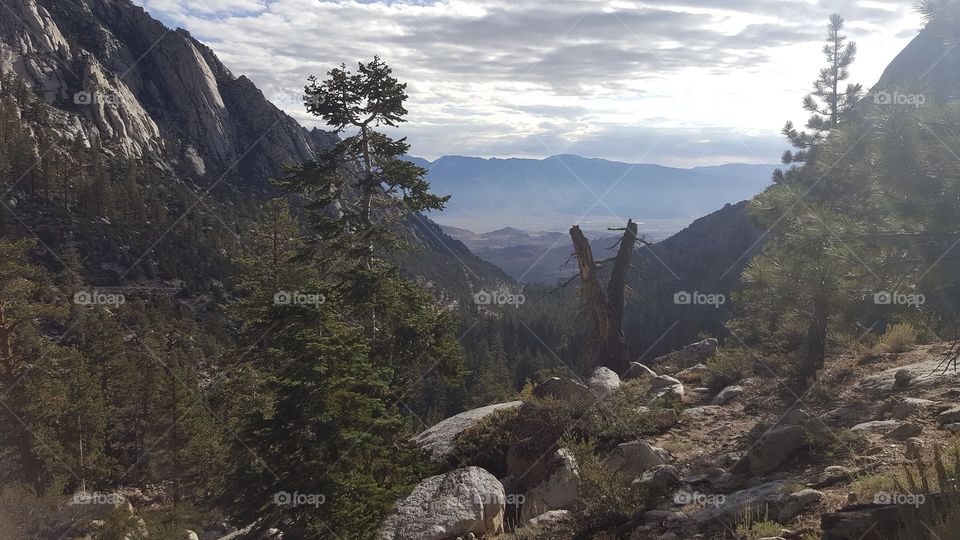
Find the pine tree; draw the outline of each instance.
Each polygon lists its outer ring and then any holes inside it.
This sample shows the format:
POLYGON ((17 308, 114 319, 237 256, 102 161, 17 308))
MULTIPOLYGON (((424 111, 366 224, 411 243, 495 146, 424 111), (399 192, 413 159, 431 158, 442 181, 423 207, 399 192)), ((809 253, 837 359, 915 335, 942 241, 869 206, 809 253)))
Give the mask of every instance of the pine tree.
POLYGON ((853 109, 862 92, 862 86, 858 84, 848 84, 846 88, 841 88, 841 84, 849 78, 849 67, 854 62, 857 51, 856 43, 847 41, 844 31, 844 18, 838 14, 831 14, 826 41, 823 50, 827 65, 820 70, 819 77, 814 83, 814 91, 803 98, 803 108, 811 114, 805 127, 810 131, 798 131, 789 120, 782 131, 797 151, 785 151, 782 160, 784 164, 803 163, 814 158, 816 147, 823 142, 827 135, 840 124, 853 109))

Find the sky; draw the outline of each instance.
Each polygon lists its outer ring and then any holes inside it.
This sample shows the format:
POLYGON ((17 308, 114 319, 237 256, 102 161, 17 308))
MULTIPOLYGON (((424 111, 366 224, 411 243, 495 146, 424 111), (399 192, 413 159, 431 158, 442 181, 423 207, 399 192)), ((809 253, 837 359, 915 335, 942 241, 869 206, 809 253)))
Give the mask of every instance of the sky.
POLYGON ((304 111, 301 94, 308 75, 320 76, 341 63, 353 66, 378 54, 408 86, 408 122, 397 131, 412 144, 412 154, 431 159, 448 154, 485 157, 542 157, 564 154, 685 167, 725 163, 777 163, 786 145, 779 133, 785 121, 806 122, 801 103, 824 61, 821 50, 829 15, 835 11, 847 18, 847 35, 860 46, 850 80, 871 88, 886 66, 923 26, 910 0, 685 0, 661 1, 607 0, 133 0, 171 27, 182 27, 211 47, 236 76, 249 76, 272 102, 308 127, 326 127, 304 111))

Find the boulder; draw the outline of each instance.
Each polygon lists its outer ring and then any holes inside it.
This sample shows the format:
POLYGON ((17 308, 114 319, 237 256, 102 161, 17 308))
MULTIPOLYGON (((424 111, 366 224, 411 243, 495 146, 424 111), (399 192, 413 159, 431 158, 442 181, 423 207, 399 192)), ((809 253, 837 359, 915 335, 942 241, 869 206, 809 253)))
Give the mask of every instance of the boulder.
POLYGON ((529 521, 528 525, 529 527, 538 529, 538 532, 544 532, 544 530, 552 530, 560 526, 568 524, 572 521, 572 516, 570 510, 552 510, 537 516, 529 521))
POLYGON ((620 474, 627 483, 641 476, 652 467, 668 464, 669 455, 664 449, 652 446, 646 442, 639 440, 618 445, 602 462, 605 467, 620 474))
POLYGON ((533 396, 540 399, 545 399, 549 398, 563 401, 578 402, 590 401, 594 398, 589 387, 577 381, 571 379, 555 377, 545 381, 533 389, 533 396))
POLYGON ((523 405, 520 400, 511 402, 491 405, 463 412, 442 421, 422 432, 413 438, 414 442, 429 453, 432 459, 439 460, 450 454, 454 450, 456 437, 462 432, 498 411, 514 409, 523 405))
POLYGON ((894 420, 883 420, 881 421, 871 421, 858 424, 850 428, 852 432, 860 432, 881 434, 885 434, 898 427, 900 423, 894 420))
POLYGON ((670 365, 682 369, 704 362, 715 354, 719 345, 715 338, 709 338, 698 342, 687 345, 683 349, 669 353, 654 360, 654 365, 670 365))
POLYGON ((184 530, 181 534, 181 540, 199 540, 199 537, 197 533, 191 530, 184 530))
POLYGON ((906 422, 898 426, 884 435, 884 438, 900 441, 903 441, 918 435, 923 431, 923 427, 921 425, 911 422, 906 422))
POLYGON ((724 405, 741 395, 744 391, 743 387, 735 385, 731 386, 728 386, 715 396, 711 403, 714 405, 724 405))
POLYGON ((706 405, 708 406, 691 407, 682 411, 681 416, 686 416, 692 418, 706 418, 715 416, 724 410, 722 407, 717 405, 706 405))
POLYGON ((547 479, 524 494, 524 501, 520 514, 520 520, 521 524, 527 523, 536 517, 552 510, 569 510, 573 508, 579 497, 579 481, 580 475, 578 465, 571 452, 565 449, 559 449, 552 459, 560 464, 547 479))
POLYGON ((793 493, 789 492, 790 482, 782 480, 777 480, 732 493, 724 496, 714 496, 715 503, 693 514, 693 520, 700 525, 717 522, 733 523, 751 508, 753 515, 776 517, 781 523, 787 521, 802 511, 805 507, 822 499, 822 494, 814 490, 806 489, 793 493))
POLYGON ((940 413, 937 418, 938 422, 942 425, 957 423, 960 423, 960 407, 955 407, 940 413))
POLYGON ((669 465, 657 465, 644 472, 637 481, 655 493, 665 493, 679 486, 682 482, 680 474, 676 467, 669 465))
POLYGON ((915 437, 906 439, 905 444, 905 455, 908 459, 915 460, 919 460, 923 454, 924 444, 923 440, 915 437))
POLYGON ((816 488, 818 489, 832 486, 836 484, 850 480, 856 472, 844 466, 827 466, 821 473, 807 481, 806 485, 811 488, 816 488))
POLYGON ((479 536, 502 534, 505 503, 505 494, 502 484, 486 470, 476 467, 466 467, 445 474, 429 477, 416 486, 411 494, 397 503, 394 513, 387 518, 378 530, 376 538, 380 540, 444 540, 472 533, 479 536))
POLYGON ((763 435, 758 440, 750 449, 746 455, 737 465, 737 472, 748 472, 755 476, 764 475, 774 470, 807 443, 808 431, 799 425, 780 425, 772 429, 763 435))
POLYGON ((913 378, 912 373, 908 370, 902 369, 895 372, 894 376, 894 380, 893 389, 904 389, 909 387, 913 378))
POLYGON ((679 385, 682 389, 682 385, 681 381, 673 377, 666 375, 660 375, 650 380, 650 388, 653 390, 671 387, 679 385))
POLYGON ((604 367, 599 367, 594 370, 589 379, 587 385, 594 395, 600 398, 604 398, 610 396, 620 389, 620 378, 615 372, 608 368, 604 367))
POLYGON ((681 400, 685 392, 683 384, 678 380, 672 377, 664 375, 660 375, 650 380, 650 389, 647 395, 648 399, 651 404, 658 402, 667 402, 681 400))
POLYGON ((926 408, 936 403, 930 400, 914 398, 906 398, 894 404, 891 408, 891 415, 893 419, 900 420, 904 420, 926 408))
POLYGON ((685 383, 700 382, 712 372, 710 370, 706 365, 701 363, 689 368, 683 370, 675 374, 676 378, 685 383))
POLYGON ((800 513, 809 506, 819 502, 823 497, 822 493, 813 489, 803 489, 789 495, 779 503, 779 510, 776 521, 782 524, 787 522, 800 513))
POLYGON ((629 379, 637 379, 644 380, 658 376, 655 372, 645 365, 637 362, 631 362, 628 371, 623 375, 622 379, 626 380, 629 379))

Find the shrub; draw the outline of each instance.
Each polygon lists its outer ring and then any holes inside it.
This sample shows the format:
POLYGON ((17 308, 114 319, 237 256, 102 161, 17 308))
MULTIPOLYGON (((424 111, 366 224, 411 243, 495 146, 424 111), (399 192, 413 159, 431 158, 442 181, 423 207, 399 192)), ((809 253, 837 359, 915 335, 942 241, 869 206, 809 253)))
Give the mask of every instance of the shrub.
POLYGON ((751 506, 747 506, 737 512, 737 523, 736 530, 738 537, 748 540, 756 540, 762 538, 769 538, 778 537, 783 525, 768 519, 768 512, 764 512, 762 519, 759 513, 751 506))
POLYGON ((661 496, 651 493, 640 483, 625 482, 619 473, 603 465, 594 445, 588 443, 569 440, 563 440, 563 447, 570 449, 577 461, 580 477, 579 495, 574 513, 576 522, 581 530, 597 529, 621 524, 645 508, 655 507, 661 496))
POLYGON ((715 356, 708 360, 706 364, 710 371, 706 384, 712 388, 718 389, 735 383, 746 377, 752 373, 753 360, 748 352, 740 349, 719 349, 715 356))
POLYGON ((513 440, 513 429, 520 414, 520 408, 498 410, 457 435, 455 442, 455 447, 448 460, 447 465, 451 468, 456 468, 472 465, 486 469, 497 477, 502 477, 506 475, 506 454, 513 440))
POLYGON ((898 323, 889 326, 885 332, 880 338, 876 346, 876 352, 881 353, 902 353, 917 343, 918 334, 914 327, 908 323, 898 323))

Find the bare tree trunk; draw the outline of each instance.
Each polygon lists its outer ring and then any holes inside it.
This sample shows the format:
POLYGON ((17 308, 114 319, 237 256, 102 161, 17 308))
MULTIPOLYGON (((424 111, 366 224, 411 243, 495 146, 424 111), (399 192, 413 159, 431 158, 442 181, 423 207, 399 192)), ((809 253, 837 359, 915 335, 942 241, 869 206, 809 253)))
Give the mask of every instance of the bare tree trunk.
POLYGON ((627 225, 612 269, 610 280, 605 290, 600 283, 598 273, 599 266, 595 262, 589 241, 578 226, 571 227, 570 233, 578 263, 584 304, 594 324, 599 351, 598 363, 622 375, 629 369, 629 358, 623 331, 623 321, 626 279, 638 233, 637 225, 630 220, 627 225))

